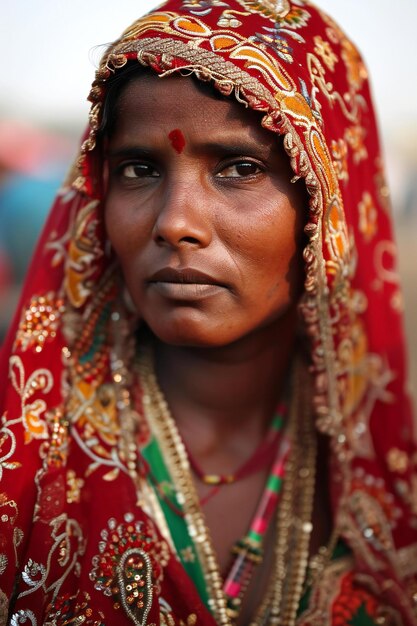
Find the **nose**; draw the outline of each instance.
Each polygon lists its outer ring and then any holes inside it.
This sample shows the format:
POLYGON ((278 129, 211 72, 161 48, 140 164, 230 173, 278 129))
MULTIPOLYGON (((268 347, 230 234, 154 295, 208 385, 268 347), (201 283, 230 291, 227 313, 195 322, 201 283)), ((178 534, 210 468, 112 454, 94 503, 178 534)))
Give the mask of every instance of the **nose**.
POLYGON ((193 185, 188 181, 171 185, 164 195, 158 215, 154 225, 153 234, 154 241, 159 245, 177 248, 190 246, 203 248, 209 246, 212 236, 212 226, 209 213, 207 209, 208 199, 201 185, 197 183, 193 185))

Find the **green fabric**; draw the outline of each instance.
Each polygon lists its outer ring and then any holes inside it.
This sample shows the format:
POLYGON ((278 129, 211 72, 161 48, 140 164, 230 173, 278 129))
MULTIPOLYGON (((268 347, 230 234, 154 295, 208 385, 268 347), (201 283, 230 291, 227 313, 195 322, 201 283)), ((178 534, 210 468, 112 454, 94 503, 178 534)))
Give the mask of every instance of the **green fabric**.
POLYGON ((365 605, 363 603, 359 608, 357 612, 354 616, 348 623, 349 626, 377 626, 376 622, 370 617, 366 611, 365 605))
MULTIPOLYGON (((205 605, 210 609, 206 585, 203 570, 193 541, 189 534, 185 520, 173 510, 167 502, 168 499, 175 509, 183 512, 183 508, 178 501, 173 483, 156 440, 152 439, 142 451, 143 456, 151 469, 151 475, 148 480, 157 497, 171 533, 177 553, 183 566, 190 578, 194 583, 205 605)), ((376 626, 375 621, 366 613, 366 608, 363 603, 351 620, 347 622, 347 626, 376 626)), ((335 547, 332 557, 333 560, 346 556, 350 551, 348 547, 343 541, 339 541, 335 547)), ((298 611, 299 616, 308 608, 311 593, 311 589, 307 589, 301 599, 298 611)), ((250 537, 257 542, 261 537, 250 537)), ((274 485, 274 489, 279 485, 274 485)))
MULTIPOLYGON (((187 524, 184 518, 184 511, 182 506, 178 501, 174 483, 167 468, 156 437, 152 436, 148 444, 144 446, 141 452, 150 469, 148 477, 148 482, 157 497, 168 527, 178 556, 182 565, 190 578, 194 583, 201 598, 210 611, 208 592, 203 569, 194 542, 189 533, 187 524)), ((282 485, 282 478, 270 475, 267 481, 266 487, 269 491, 277 493, 282 485)), ((271 426, 271 431, 279 431, 283 427, 284 419, 280 414, 275 414, 271 426)), ((256 543, 261 544, 263 536, 255 531, 249 530, 248 537, 256 543)))
MULTIPOLYGON (((142 451, 143 456, 151 469, 151 475, 148 480, 157 497, 166 520, 178 555, 182 565, 190 578, 194 583, 204 603, 209 608, 209 599, 203 571, 194 543, 189 534, 185 520, 173 510, 167 502, 168 499, 175 509, 183 512, 183 508, 178 501, 173 483, 156 440, 152 439, 142 451)), ((375 621, 366 613, 366 608, 363 603, 356 613, 346 626, 376 626, 375 621)), ((350 551, 348 547, 343 541, 339 541, 335 547, 332 557, 333 560, 346 556, 350 551)), ((303 595, 300 602, 298 613, 299 616, 308 608, 311 592, 309 588, 303 595)), ((260 537, 250 537, 256 541, 260 541, 260 537)), ((278 485, 274 485, 274 490, 278 485)))
POLYGON ((182 565, 190 578, 194 583, 205 605, 209 608, 209 600, 203 570, 194 543, 189 534, 186 522, 183 517, 174 512, 167 502, 168 499, 177 510, 183 511, 182 507, 178 502, 175 489, 169 473, 156 440, 152 439, 148 445, 142 449, 142 454, 151 469, 152 476, 147 478, 157 497, 171 534, 177 553, 182 565))

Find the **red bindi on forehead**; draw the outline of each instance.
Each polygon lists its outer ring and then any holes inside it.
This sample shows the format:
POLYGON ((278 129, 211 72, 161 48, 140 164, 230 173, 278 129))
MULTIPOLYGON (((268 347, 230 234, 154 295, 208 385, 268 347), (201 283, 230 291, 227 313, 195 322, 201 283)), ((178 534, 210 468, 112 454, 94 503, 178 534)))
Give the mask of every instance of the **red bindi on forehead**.
POLYGON ((179 154, 181 154, 186 144, 184 135, 180 129, 173 129, 168 135, 168 137, 174 150, 179 154))

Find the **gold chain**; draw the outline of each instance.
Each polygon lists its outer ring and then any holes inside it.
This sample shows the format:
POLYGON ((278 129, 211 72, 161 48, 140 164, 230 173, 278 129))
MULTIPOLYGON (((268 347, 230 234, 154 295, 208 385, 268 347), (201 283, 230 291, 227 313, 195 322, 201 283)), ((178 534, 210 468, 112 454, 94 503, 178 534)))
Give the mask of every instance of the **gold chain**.
POLYGON ((143 393, 143 404, 145 415, 148 419, 161 448, 162 453, 177 490, 177 496, 183 507, 185 513, 184 517, 191 537, 195 544, 198 555, 204 571, 206 583, 208 587, 209 604, 218 624, 222 626, 231 626, 227 613, 226 599, 223 593, 223 583, 209 530, 204 520, 200 506, 197 492, 191 474, 187 453, 165 400, 158 384, 153 370, 151 357, 149 352, 139 359, 139 371, 143 393))
MULTIPOLYGON (((310 399, 302 365, 296 368, 295 387, 292 392, 289 426, 292 445, 284 482, 282 496, 278 512, 274 571, 268 591, 257 615, 251 626, 267 625, 294 626, 306 573, 312 525, 311 521, 314 495, 315 473, 316 440, 310 412, 310 399)), ((163 456, 175 485, 185 513, 184 517, 191 537, 194 542, 203 569, 208 590, 210 608, 219 626, 233 626, 228 614, 226 600, 223 590, 223 582, 209 530, 205 522, 192 476, 186 451, 168 406, 156 379, 150 351, 146 349, 139 358, 138 367, 143 393, 143 407, 145 415, 161 448, 163 456)))
POLYGON ((293 393, 292 409, 297 412, 296 419, 290 420, 290 425, 294 429, 292 440, 292 455, 289 462, 283 487, 282 499, 278 511, 276 549, 275 580, 270 619, 270 624, 279 624, 283 626, 291 626, 295 623, 308 563, 310 538, 313 528, 311 520, 313 509, 315 478, 316 438, 312 421, 305 377, 305 372, 298 366, 295 376, 295 386, 293 393))

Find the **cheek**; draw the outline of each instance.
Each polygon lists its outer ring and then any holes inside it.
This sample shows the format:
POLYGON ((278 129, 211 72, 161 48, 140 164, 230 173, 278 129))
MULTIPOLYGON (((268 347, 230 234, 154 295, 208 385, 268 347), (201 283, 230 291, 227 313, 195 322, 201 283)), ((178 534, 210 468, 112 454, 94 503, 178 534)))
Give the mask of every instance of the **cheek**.
POLYGON ((120 259, 120 254, 123 250, 122 242, 123 240, 123 235, 126 230, 123 220, 117 219, 117 212, 116 208, 109 198, 105 203, 104 212, 104 220, 107 237, 110 242, 112 248, 120 259))
POLYGON ((134 219, 134 212, 129 210, 119 202, 114 204, 110 195, 104 209, 105 224, 107 236, 115 255, 118 259, 126 279, 128 279, 129 270, 134 268, 137 264, 137 260, 144 244, 144 228, 141 228, 136 217, 134 219))
POLYGON ((294 209, 290 206, 263 212, 261 218, 249 224, 238 241, 238 245, 244 248, 244 252, 252 261, 260 275, 270 276, 273 272, 277 277, 286 274, 293 257, 301 256, 298 243, 298 235, 294 209))
POLYGON ((287 301, 295 301, 301 293, 303 284, 303 264, 301 239, 296 218, 296 213, 292 206, 287 210, 275 215, 271 214, 262 221, 262 228, 252 227, 251 244, 245 251, 250 254, 250 264, 246 273, 246 278, 254 285, 254 293, 258 292, 260 298, 264 297, 268 303, 278 300, 281 305, 283 299, 287 301))
POLYGON ((120 244, 127 248, 130 245, 134 245, 135 240, 139 240, 145 236, 151 228, 152 215, 150 210, 146 210, 146 207, 151 206, 149 198, 137 193, 129 191, 127 192, 114 189, 110 186, 104 208, 104 218, 106 231, 115 248, 120 244))

